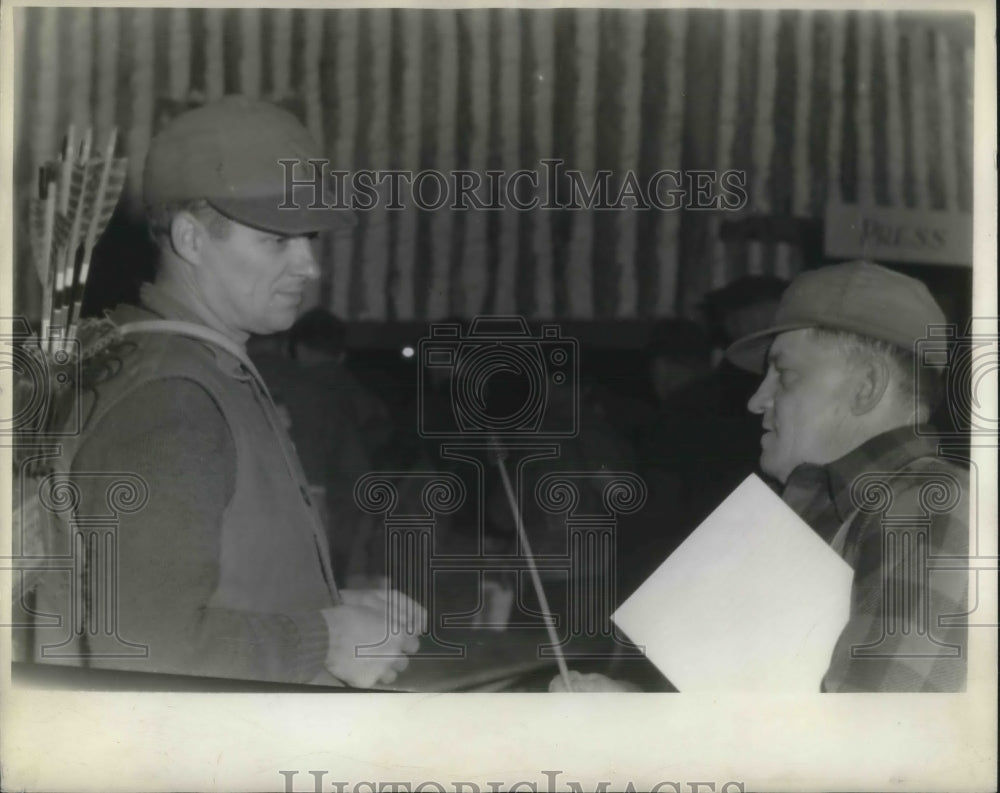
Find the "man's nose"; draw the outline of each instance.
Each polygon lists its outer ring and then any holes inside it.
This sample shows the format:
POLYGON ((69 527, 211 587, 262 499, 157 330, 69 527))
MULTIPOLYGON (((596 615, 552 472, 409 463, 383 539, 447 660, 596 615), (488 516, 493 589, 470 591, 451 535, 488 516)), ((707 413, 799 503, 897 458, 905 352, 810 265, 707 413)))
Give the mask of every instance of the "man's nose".
POLYGON ((766 375, 755 392, 750 398, 747 405, 748 410, 755 414, 763 414, 771 404, 773 388, 769 385, 770 377, 766 375))
POLYGON ((309 237, 295 237, 291 242, 291 253, 294 271, 298 276, 310 280, 317 280, 320 275, 320 269, 309 237))

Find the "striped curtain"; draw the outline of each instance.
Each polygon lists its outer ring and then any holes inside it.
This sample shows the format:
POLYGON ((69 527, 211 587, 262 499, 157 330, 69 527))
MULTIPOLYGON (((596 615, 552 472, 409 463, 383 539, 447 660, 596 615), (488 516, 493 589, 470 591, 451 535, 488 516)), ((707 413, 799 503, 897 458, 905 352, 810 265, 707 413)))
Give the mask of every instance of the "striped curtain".
MULTIPOLYGON (((721 239, 721 223, 748 214, 819 220, 828 201, 971 211, 972 87, 972 17, 885 12, 557 9, 279 9, 18 8, 16 177, 21 210, 40 164, 56 152, 67 124, 94 125, 98 141, 116 123, 133 168, 125 201, 135 208, 143 156, 165 109, 237 92, 288 103, 297 110, 338 169, 540 170, 540 160, 556 157, 587 175, 608 169, 613 195, 631 172, 642 185, 658 170, 745 171, 748 203, 739 213, 717 211, 601 210, 465 211, 378 208, 361 214, 353 234, 326 240, 323 300, 345 319, 405 320, 511 311, 538 318, 645 318, 689 313, 705 292, 750 272, 790 276, 803 266, 803 251, 790 243, 721 239)), ((21 234, 18 239, 17 301, 22 313, 37 311, 38 289, 21 234)))

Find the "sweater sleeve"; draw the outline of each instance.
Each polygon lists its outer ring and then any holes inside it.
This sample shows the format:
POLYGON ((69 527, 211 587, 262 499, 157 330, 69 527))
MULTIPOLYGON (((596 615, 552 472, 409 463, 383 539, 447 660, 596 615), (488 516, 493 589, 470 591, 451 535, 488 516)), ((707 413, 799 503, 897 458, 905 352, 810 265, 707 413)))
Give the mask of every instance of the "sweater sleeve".
MULTIPOLYGON (((212 608, 208 604, 219 582, 222 516, 235 490, 236 448, 226 420, 209 393, 195 382, 175 377, 150 382, 127 395, 94 429, 75 457, 72 473, 81 490, 80 514, 100 514, 104 503, 106 482, 92 472, 129 472, 139 475, 148 485, 148 501, 137 513, 121 516, 118 532, 118 637, 149 648, 148 658, 92 663, 137 671, 307 682, 323 671, 328 642, 328 631, 320 613, 268 614, 212 608)), ((90 638, 91 653, 109 638, 99 636, 90 638)))

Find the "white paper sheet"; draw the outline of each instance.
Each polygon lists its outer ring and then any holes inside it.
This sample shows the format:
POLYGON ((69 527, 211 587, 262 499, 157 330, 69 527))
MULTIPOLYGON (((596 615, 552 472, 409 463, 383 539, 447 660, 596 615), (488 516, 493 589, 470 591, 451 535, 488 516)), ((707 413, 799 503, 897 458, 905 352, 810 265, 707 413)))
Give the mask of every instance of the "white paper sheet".
POLYGON ((848 620, 852 569, 760 479, 752 474, 729 496, 611 617, 636 645, 645 646, 647 656, 680 691, 818 692, 836 640, 848 620))

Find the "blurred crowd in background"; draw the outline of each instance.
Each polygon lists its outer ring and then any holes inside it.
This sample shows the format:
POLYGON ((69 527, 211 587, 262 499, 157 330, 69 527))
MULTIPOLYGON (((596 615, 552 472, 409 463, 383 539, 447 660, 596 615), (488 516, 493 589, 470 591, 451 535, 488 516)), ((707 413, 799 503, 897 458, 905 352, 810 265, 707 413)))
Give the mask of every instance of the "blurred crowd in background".
MULTIPOLYGON (((702 320, 666 319, 654 324, 644 348, 636 350, 581 348, 578 384, 549 389, 546 421, 559 421, 559 412, 578 409, 578 435, 561 441, 559 457, 526 465, 524 492, 530 494, 537 479, 553 470, 627 472, 640 475, 648 488, 645 507, 618 520, 616 579, 619 598, 634 590, 757 465, 760 423, 745 407, 757 384, 757 377, 733 367, 722 356, 730 341, 768 325, 786 284, 772 276, 747 276, 705 297, 702 320)), ((249 350, 287 423, 309 479, 324 506, 336 574, 349 585, 387 573, 382 518, 364 513, 354 502, 356 480, 369 472, 449 471, 460 477, 471 495, 455 513, 438 518, 434 540, 436 553, 473 553, 484 536, 486 552, 508 553, 517 545, 514 518, 496 472, 485 459, 481 495, 476 465, 442 456, 440 440, 420 436, 418 415, 452 412, 454 399, 447 371, 427 376, 420 387, 417 356, 346 349, 346 324, 321 307, 308 312, 284 335, 251 339, 249 350), (419 407, 418 387, 424 388, 419 407)), ((565 553, 566 526, 543 513, 530 497, 523 499, 524 524, 536 553, 565 553)), ((493 399, 515 403, 526 396, 516 378, 505 384, 501 379, 492 381, 493 399)), ((403 481, 400 499, 416 498, 403 481)), ((512 406, 497 405, 495 410, 506 415, 512 406)))

